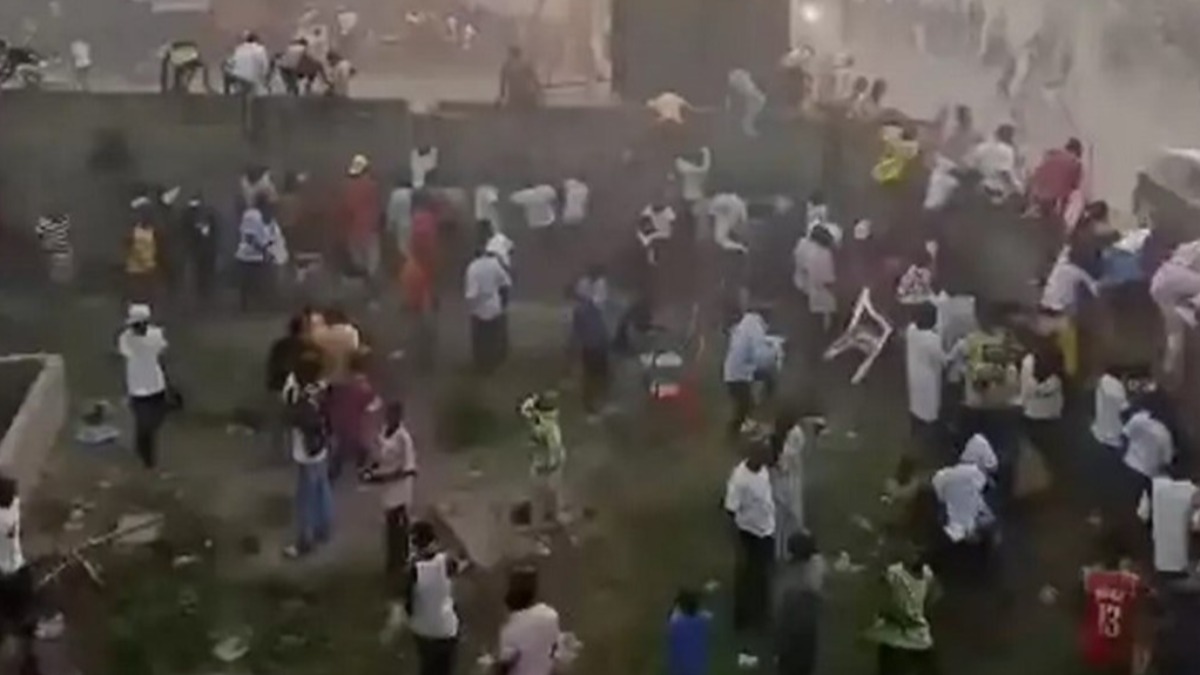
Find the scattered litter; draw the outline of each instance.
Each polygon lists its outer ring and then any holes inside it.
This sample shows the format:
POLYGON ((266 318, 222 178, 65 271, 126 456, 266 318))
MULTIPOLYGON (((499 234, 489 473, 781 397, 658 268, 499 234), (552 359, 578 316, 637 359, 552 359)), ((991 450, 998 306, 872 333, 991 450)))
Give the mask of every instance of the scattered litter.
POLYGON ((177 569, 190 566, 195 564, 200 561, 200 557, 196 555, 178 555, 172 561, 172 567, 177 569))
POLYGON ((753 654, 743 653, 739 653, 737 659, 737 667, 742 670, 749 670, 756 669, 759 664, 759 658, 753 654))
POLYGON ((111 404, 105 400, 98 400, 91 403, 86 412, 81 416, 78 429, 75 434, 75 440, 82 445, 95 447, 115 443, 121 436, 120 430, 109 422, 111 415, 111 404))
POLYGON ((115 543, 123 545, 146 545, 159 540, 162 536, 163 522, 163 516, 158 513, 135 513, 121 516, 117 524, 116 530, 121 533, 115 537, 115 543))
POLYGON ((243 636, 237 635, 231 635, 219 640, 213 648, 212 653, 215 658, 225 663, 231 663, 239 660, 247 654, 249 650, 249 640, 243 636))
POLYGON ((869 533, 873 533, 875 529, 874 525, 864 516, 856 514, 857 515, 852 516, 851 521, 853 525, 862 530, 869 533))
POLYGON ((552 550, 550 548, 546 543, 540 541, 536 543, 534 551, 537 556, 542 557, 548 557, 552 554, 552 550))
POLYGON ((71 532, 81 530, 84 526, 84 522, 86 515, 86 511, 82 508, 76 507, 71 510, 64 528, 64 529, 71 532))
POLYGON ((1050 585, 1044 585, 1039 592, 1038 597, 1042 604, 1047 605, 1052 605, 1056 603, 1058 599, 1059 593, 1057 589, 1050 585))
POLYGON ((832 569, 834 572, 848 574, 855 574, 864 570, 865 566, 853 562, 848 552, 842 550, 832 564, 832 569))
POLYGON ((708 594, 715 594, 721 587, 719 580, 711 579, 706 581, 702 589, 708 594))
POLYGON ((562 632, 558 639, 554 655, 556 665, 564 668, 568 667, 576 661, 581 653, 584 645, 573 632, 562 632))
POLYGON ((98 488, 102 490, 106 490, 111 489, 112 485, 111 481, 105 480, 100 480, 97 484, 98 488))
POLYGON ((64 634, 66 626, 64 617, 61 613, 57 613, 38 622, 35 633, 36 638, 40 640, 57 640, 64 634))
POLYGON ((214 544, 213 540, 211 539, 205 539, 203 546, 206 550, 208 549, 212 549, 214 544))
POLYGON ((254 429, 246 425, 238 423, 231 423, 226 425, 225 432, 228 435, 253 436, 255 433, 254 429))
POLYGON ((1087 524, 1094 529, 1100 529, 1103 525, 1103 518, 1099 511, 1091 511, 1086 520, 1087 524))
POLYGON ((479 669, 490 671, 495 665, 496 661, 494 656, 490 653, 485 653, 476 658, 476 664, 479 669))
POLYGON ((847 430, 845 433, 845 437, 852 440, 858 438, 858 433, 853 430, 847 430))
POLYGON ((477 469, 471 469, 468 473, 468 477, 474 480, 478 480, 484 476, 484 471, 477 469))

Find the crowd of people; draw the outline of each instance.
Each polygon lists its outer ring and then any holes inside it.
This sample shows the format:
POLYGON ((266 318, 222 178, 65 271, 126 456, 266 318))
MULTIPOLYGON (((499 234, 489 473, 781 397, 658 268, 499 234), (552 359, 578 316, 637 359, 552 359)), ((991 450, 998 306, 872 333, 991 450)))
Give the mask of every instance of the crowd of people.
MULTIPOLYGON (((812 531, 806 466, 825 424, 815 409, 784 412, 766 425, 787 359, 813 368, 848 316, 851 345, 880 350, 890 332, 872 333, 860 317, 901 325, 912 449, 883 489, 890 516, 882 609, 867 622, 882 674, 936 671, 935 633, 926 611, 944 585, 986 585, 997 577, 998 551, 1021 496, 1038 488, 1028 465, 1057 473, 1067 446, 1089 454, 1104 551, 1101 566, 1085 570, 1079 592, 1087 600, 1081 659, 1098 670, 1130 668, 1155 646, 1138 621, 1150 596, 1174 593, 1172 580, 1193 572, 1188 540, 1200 524, 1187 440, 1174 400, 1186 332, 1200 298, 1200 246, 1168 241, 1166 262, 1143 255, 1149 231, 1117 232, 1105 202, 1084 197, 1083 143, 1075 138, 1027 163, 1015 125, 1001 124, 988 137, 976 128, 969 108, 957 106, 929 126, 885 108, 887 83, 854 73, 852 58, 825 58, 803 48, 786 56, 768 96, 744 70, 729 74, 731 124, 751 139, 790 119, 777 109, 819 115, 843 131, 877 137, 881 153, 859 194, 745 195, 709 187, 709 173, 721 158, 696 137, 696 108, 671 91, 649 101, 644 134, 623 161, 653 165, 661 183, 612 238, 623 242, 618 276, 599 255, 567 273, 571 356, 580 366, 582 406, 596 418, 606 413, 613 356, 642 356, 666 304, 718 296, 726 353, 719 367, 731 407, 726 434, 746 451, 727 481, 724 503, 736 541, 733 624, 739 635, 738 666, 798 675, 815 672, 824 576, 830 571, 812 531), (1004 303, 963 291, 958 225, 978 215, 1032 232, 1039 258, 1040 298, 1031 307, 1004 303), (1119 311, 1109 289, 1130 286, 1161 310, 1165 331, 1163 363, 1136 358, 1088 329, 1096 307, 1119 311), (1090 438, 1079 438, 1067 417, 1078 408, 1091 408, 1090 438), (799 315, 794 327, 775 317, 799 315)), ((127 323, 118 338, 139 458, 149 470, 158 466, 157 434, 165 418, 183 403, 164 364, 169 342, 151 312, 185 298, 216 304, 221 261, 229 259, 242 312, 290 306, 315 265, 373 305, 394 296, 404 312, 406 358, 432 369, 441 313, 457 291, 476 373, 491 377, 509 357, 509 306, 532 261, 561 253, 566 232, 594 226, 592 186, 582 173, 504 190, 491 183, 447 188, 438 182, 438 148, 418 145, 395 184, 385 186, 370 156, 354 155, 333 190, 314 195, 304 174, 288 173, 277 191, 270 169, 254 165, 238 179, 232 225, 198 193, 152 187, 134 198, 124 264, 127 323)), ((352 479, 379 486, 393 625, 406 620, 416 639, 422 674, 453 673, 460 626, 452 585, 463 564, 441 545, 435 525, 415 518, 418 450, 401 401, 385 399, 374 380, 375 345, 343 310, 302 310, 269 352, 267 374, 272 452, 295 467, 295 537, 284 553, 297 559, 316 553, 335 536, 334 482, 352 479)), ((535 528, 559 528, 571 518, 564 480, 568 462, 556 391, 540 390, 518 406, 531 436, 529 522, 535 528)), ((539 601, 535 573, 513 574, 497 660, 503 672, 549 675, 560 632, 557 612, 539 601)), ((697 589, 680 592, 669 619, 667 663, 672 675, 707 673, 712 620, 697 589)), ((51 280, 68 284, 75 270, 68 216, 48 213, 38 224, 51 280)), ((519 51, 512 52, 500 95, 514 108, 533 107, 541 95, 519 51)), ((229 70, 240 81, 264 88, 272 66, 266 48, 247 35, 229 70)), ((298 70, 313 45, 297 39, 280 75, 293 94, 314 80, 298 70)), ((1156 651, 1161 669, 1172 655, 1156 651)))

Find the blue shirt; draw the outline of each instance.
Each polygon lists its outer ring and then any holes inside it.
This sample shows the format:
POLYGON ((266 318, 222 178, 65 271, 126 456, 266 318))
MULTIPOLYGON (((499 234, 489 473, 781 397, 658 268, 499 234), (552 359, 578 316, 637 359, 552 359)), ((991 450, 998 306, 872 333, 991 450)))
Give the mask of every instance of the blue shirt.
POLYGON ((731 331, 723 368, 724 382, 751 382, 760 371, 772 369, 777 356, 777 350, 768 336, 766 324, 761 315, 748 311, 731 331))
POLYGON ((667 675, 705 675, 708 670, 711 615, 704 613, 690 616, 674 611, 669 619, 667 633, 667 675))
POLYGON ((572 316, 572 339, 575 345, 586 351, 607 351, 609 339, 607 326, 602 312, 594 301, 587 299, 578 299, 575 305, 572 316))

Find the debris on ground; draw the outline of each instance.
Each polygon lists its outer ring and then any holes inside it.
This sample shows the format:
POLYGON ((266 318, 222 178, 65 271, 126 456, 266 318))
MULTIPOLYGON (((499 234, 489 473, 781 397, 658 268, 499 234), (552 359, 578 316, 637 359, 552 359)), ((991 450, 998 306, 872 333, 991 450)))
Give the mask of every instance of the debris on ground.
POLYGON ((711 579, 706 581, 702 589, 708 594, 714 594, 722 587, 719 581, 715 579, 711 579))
POLYGON ((1103 518, 1100 512, 1093 510, 1089 514, 1086 520, 1087 524, 1094 529, 1100 529, 1104 523, 1103 518))
POLYGON ((172 567, 177 569, 187 567, 195 564, 200 561, 200 557, 196 555, 185 554, 176 556, 172 561, 172 567))
POLYGON ((854 563, 851 558, 848 552, 842 550, 832 564, 832 571, 845 574, 856 574, 861 572, 865 569, 864 565, 854 563))
POLYGON ((135 546, 151 544, 161 539, 163 527, 163 517, 161 513, 146 512, 128 514, 121 516, 116 527, 116 531, 121 533, 114 538, 116 545, 135 546))
POLYGON ((1059 591, 1054 587, 1050 585, 1044 585, 1039 592, 1038 597, 1042 605, 1052 605, 1057 602, 1059 595, 1059 591))
POLYGON ((56 613, 53 615, 43 619, 38 622, 35 632, 35 637, 40 640, 57 640, 65 633, 66 625, 64 616, 60 613, 56 613))
POLYGON ((852 524, 856 527, 868 533, 873 533, 876 529, 869 519, 861 515, 855 514, 851 519, 852 524))
POLYGON ((248 636, 240 635, 229 635, 218 640, 212 650, 213 656, 223 663, 231 663, 240 660, 249 652, 250 644, 248 636))
POLYGON ((577 660, 582 652, 584 645, 573 632, 562 632, 559 637, 554 654, 556 665, 567 668, 577 660))

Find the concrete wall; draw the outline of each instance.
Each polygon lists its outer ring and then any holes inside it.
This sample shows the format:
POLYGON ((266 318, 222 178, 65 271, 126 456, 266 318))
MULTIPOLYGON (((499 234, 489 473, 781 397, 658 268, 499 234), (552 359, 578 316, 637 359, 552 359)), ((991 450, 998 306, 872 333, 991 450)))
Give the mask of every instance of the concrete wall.
POLYGON ((54 446, 66 417, 68 396, 63 358, 56 355, 18 355, 0 357, 0 362, 29 359, 39 361, 42 365, 40 372, 27 391, 23 402, 0 442, 0 470, 17 479, 24 494, 33 490, 40 478, 41 468, 48 453, 54 446))
MULTIPOLYGON (((574 174, 596 183, 660 185, 662 176, 638 176, 622 165, 623 150, 648 143, 648 117, 641 107, 552 107, 525 118, 516 118, 485 105, 443 104, 435 115, 414 115, 404 101, 342 101, 320 98, 270 98, 256 102, 260 129, 253 143, 241 134, 238 101, 220 96, 171 97, 147 94, 86 95, 66 93, 6 92, 0 102, 0 224, 28 239, 37 214, 55 207, 73 215, 75 245, 83 260, 115 260, 128 219, 126 204, 140 181, 202 189, 212 204, 229 205, 239 172, 250 162, 267 164, 280 173, 288 167, 318 176, 338 177, 354 153, 368 154, 386 181, 404 163, 413 144, 439 146, 442 162, 439 179, 443 184, 470 185, 486 180, 506 187, 528 180, 560 180, 574 174), (112 144, 126 147, 128 163, 117 165, 109 158, 112 144)), ((713 187, 755 192, 787 190, 801 194, 813 188, 820 175, 821 149, 820 131, 815 125, 783 128, 754 141, 740 136, 727 116, 714 114, 697 120, 697 136, 715 149, 713 187)))

